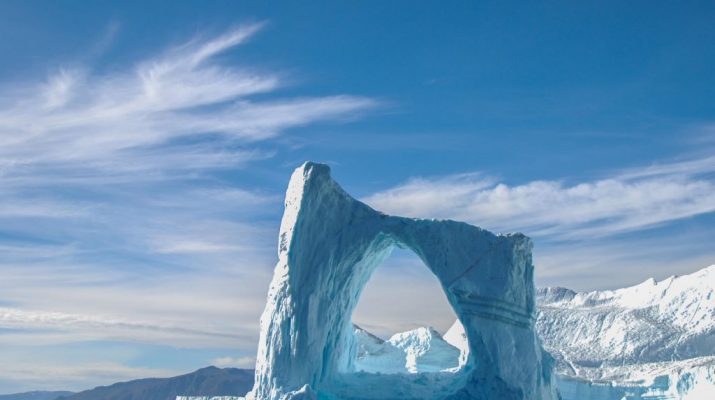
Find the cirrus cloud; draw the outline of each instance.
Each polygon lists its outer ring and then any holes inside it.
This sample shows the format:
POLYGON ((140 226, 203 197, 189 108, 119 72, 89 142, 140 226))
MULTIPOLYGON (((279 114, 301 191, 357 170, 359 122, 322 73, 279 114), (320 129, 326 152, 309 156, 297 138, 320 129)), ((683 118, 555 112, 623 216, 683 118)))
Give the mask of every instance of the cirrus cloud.
POLYGON ((715 156, 628 170, 607 178, 571 184, 560 181, 538 180, 516 185, 509 185, 477 173, 462 174, 431 178, 414 178, 403 184, 372 194, 363 200, 380 210, 397 214, 419 217, 448 218, 462 220, 497 231, 521 230, 530 235, 560 239, 608 236, 652 227, 680 219, 715 211, 715 182, 711 176, 715 169, 715 156))

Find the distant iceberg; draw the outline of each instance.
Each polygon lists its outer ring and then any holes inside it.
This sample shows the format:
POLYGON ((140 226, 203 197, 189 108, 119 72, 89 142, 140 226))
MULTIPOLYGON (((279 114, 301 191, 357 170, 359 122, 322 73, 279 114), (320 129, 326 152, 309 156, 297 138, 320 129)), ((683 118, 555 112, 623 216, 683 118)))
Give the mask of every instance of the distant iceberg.
POLYGON ((444 340, 441 334, 432 328, 428 327, 422 327, 409 331, 395 334, 387 340, 383 340, 356 326, 355 331, 358 349, 355 364, 355 371, 389 374, 404 373, 441 372, 456 372, 461 365, 459 360, 460 350, 444 340))

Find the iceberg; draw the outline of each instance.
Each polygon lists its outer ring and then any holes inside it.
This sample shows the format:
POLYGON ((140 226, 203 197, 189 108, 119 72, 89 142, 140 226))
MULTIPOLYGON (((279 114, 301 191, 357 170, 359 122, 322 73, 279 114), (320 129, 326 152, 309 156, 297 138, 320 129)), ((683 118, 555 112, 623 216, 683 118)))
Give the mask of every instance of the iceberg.
POLYGON ((355 327, 355 334, 358 347, 354 370, 377 373, 414 373, 451 371, 460 367, 460 350, 444 340, 441 334, 430 327, 422 327, 409 331, 395 334, 386 341, 375 336, 359 327, 355 327))
MULTIPOLYGON (((613 290, 578 292, 558 287, 539 289, 537 293, 537 316, 536 329, 545 349, 554 356, 557 387, 563 400, 588 400, 655 399, 702 400, 715 399, 715 265, 687 275, 672 276, 661 281, 650 279, 634 286, 613 290)), ((444 336, 445 340, 463 352, 468 351, 467 340, 461 322, 457 321, 444 336)))
MULTIPOLYGON (((308 162, 295 170, 288 186, 278 242, 278 258, 262 318, 254 386, 247 399, 261 400, 334 399, 399 399, 558 400, 550 356, 541 347, 534 328, 536 313, 530 238, 520 234, 497 235, 462 222, 405 218, 383 214, 352 198, 331 178, 329 166, 308 162), (413 251, 437 278, 463 327, 469 352, 450 347, 441 348, 453 355, 464 354, 464 360, 455 362, 453 368, 439 369, 439 356, 426 342, 434 342, 435 334, 428 329, 392 339, 389 345, 406 355, 404 367, 411 373, 376 373, 357 360, 360 353, 386 347, 378 339, 361 346, 351 320, 351 315, 370 276, 396 246, 413 251)), ((399 353, 386 349, 385 364, 389 365, 399 353)))

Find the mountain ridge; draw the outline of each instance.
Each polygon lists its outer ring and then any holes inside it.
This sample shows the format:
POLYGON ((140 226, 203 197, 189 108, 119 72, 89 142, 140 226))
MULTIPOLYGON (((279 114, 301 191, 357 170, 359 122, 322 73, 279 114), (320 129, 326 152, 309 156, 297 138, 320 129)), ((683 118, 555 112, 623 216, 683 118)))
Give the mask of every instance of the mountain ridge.
POLYGON ((253 386, 254 370, 231 368, 218 368, 214 366, 209 366, 190 373, 168 378, 147 378, 101 386, 67 396, 58 398, 55 400, 175 400, 177 396, 202 396, 208 394, 219 396, 233 396, 245 394, 253 386))
POLYGON ((28 392, 0 395, 0 400, 55 400, 63 396, 67 396, 73 394, 73 392, 67 391, 30 391, 28 392))

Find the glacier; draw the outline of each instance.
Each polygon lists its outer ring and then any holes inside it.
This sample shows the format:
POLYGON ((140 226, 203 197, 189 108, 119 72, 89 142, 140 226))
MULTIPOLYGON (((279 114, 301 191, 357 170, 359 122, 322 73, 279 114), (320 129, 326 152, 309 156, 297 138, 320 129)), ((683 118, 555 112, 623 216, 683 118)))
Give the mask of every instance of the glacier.
POLYGON ((565 400, 616 399, 687 399, 700 400, 715 399, 715 265, 687 275, 670 277, 659 281, 649 279, 637 285, 620 289, 579 293, 565 288, 544 288, 537 292, 538 311, 536 329, 545 349, 554 356, 559 389, 565 400))
MULTIPOLYGON (((530 239, 520 234, 497 235, 462 222, 405 218, 383 214, 348 195, 331 177, 328 165, 307 162, 294 171, 287 189, 278 245, 278 258, 262 318, 254 388, 246 397, 257 400, 319 399, 458 399, 547 400, 558 399, 550 356, 543 350, 535 333, 535 294, 530 239), (360 344, 351 321, 351 315, 370 276, 396 246, 414 251, 438 279, 450 303, 465 329, 469 350, 461 361, 459 349, 451 352, 457 359, 452 367, 442 370, 434 366, 441 358, 424 343, 435 338, 432 331, 426 330, 395 339, 390 345, 407 354, 404 367, 411 373, 392 373, 374 372, 374 365, 357 362, 360 344)), ((394 362, 387 353, 383 363, 394 362)), ((369 346, 381 347, 374 340, 369 346)))

